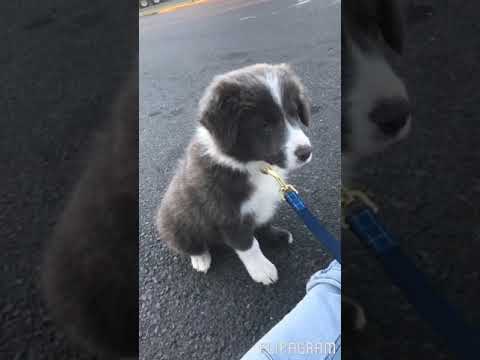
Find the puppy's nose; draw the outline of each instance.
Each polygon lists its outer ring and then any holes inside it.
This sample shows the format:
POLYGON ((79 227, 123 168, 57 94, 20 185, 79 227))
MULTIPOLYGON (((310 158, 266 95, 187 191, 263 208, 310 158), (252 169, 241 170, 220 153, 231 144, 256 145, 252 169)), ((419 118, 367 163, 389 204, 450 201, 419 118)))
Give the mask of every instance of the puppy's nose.
POLYGON ((410 116, 412 111, 411 106, 408 100, 404 98, 393 98, 389 99, 384 99, 378 102, 370 113, 370 118, 379 128, 385 135, 392 136, 396 135, 406 124, 408 119, 410 116))
POLYGON ((297 158, 302 162, 303 162, 307 161, 310 156, 312 152, 312 149, 310 145, 308 145, 298 146, 294 153, 297 158))

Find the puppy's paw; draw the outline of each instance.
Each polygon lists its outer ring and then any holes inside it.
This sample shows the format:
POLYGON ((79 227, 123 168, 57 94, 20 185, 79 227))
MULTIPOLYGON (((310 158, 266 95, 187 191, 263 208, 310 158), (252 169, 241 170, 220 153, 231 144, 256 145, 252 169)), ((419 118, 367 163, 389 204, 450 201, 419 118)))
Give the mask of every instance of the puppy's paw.
POLYGON ((342 312, 344 315, 344 320, 347 325, 348 331, 352 331, 357 332, 363 331, 367 324, 367 321, 364 309, 358 302, 348 297, 343 296, 342 299, 342 312))
POLYGON ((361 307, 359 307, 356 318, 354 324, 356 332, 357 331, 363 331, 365 328, 367 324, 367 321, 365 313, 363 308, 361 307))
POLYGON ((272 226, 272 231, 275 241, 279 244, 292 244, 294 239, 292 233, 289 231, 281 228, 273 227, 272 226))
POLYGON ((254 281, 266 285, 270 285, 274 283, 278 280, 278 273, 276 268, 274 264, 270 262, 267 258, 263 257, 262 259, 250 264, 247 268, 247 270, 254 281))
POLYGON ((293 243, 293 236, 291 232, 287 230, 273 226, 272 227, 272 236, 274 241, 280 244, 289 244, 293 243))
POLYGON ((288 231, 274 226, 269 225, 263 227, 256 230, 256 234, 263 244, 267 246, 272 248, 283 247, 287 246, 293 242, 293 238, 292 234, 288 231))
POLYGON ((288 244, 292 244, 294 240, 293 235, 288 231, 287 230, 288 234, 288 238, 287 240, 288 244))
POLYGON ((211 256, 209 252, 199 255, 192 255, 191 258, 191 262, 192 266, 196 271, 206 273, 208 270, 211 264, 211 256))

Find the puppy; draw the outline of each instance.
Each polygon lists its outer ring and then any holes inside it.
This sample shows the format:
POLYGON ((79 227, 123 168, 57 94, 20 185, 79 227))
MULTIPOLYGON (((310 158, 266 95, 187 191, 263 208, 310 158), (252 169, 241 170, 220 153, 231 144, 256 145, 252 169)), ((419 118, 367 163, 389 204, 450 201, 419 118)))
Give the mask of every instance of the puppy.
POLYGON ((102 359, 138 359, 138 76, 134 73, 117 102, 111 119, 100 133, 86 167, 54 230, 53 236, 45 251, 43 270, 43 288, 49 309, 56 323, 61 326, 73 341, 91 352, 100 355, 102 359))
POLYGON ((156 222, 160 237, 174 249, 190 256, 193 269, 206 273, 211 263, 210 246, 223 242, 234 249, 253 280, 266 285, 274 283, 278 278, 277 269, 262 253, 257 239, 293 241, 292 235, 287 231, 272 226, 271 221, 280 200, 279 189, 274 179, 260 172, 269 163, 285 178, 290 171, 307 164, 312 159, 312 149, 310 141, 301 126, 308 126, 310 121, 310 104, 302 84, 299 79, 288 65, 256 64, 215 77, 199 102, 198 127, 170 184, 157 213, 156 222))
MULTIPOLYGON (((342 135, 342 184, 348 184, 354 167, 358 160, 383 150, 405 137, 409 132, 412 120, 412 110, 405 84, 394 69, 393 60, 403 52, 405 25, 405 15, 409 1, 393 0, 344 0, 342 7, 342 121, 341 125, 342 135)), ((346 329, 361 330, 366 326, 366 319, 363 308, 350 298, 343 297, 342 307, 346 329)))

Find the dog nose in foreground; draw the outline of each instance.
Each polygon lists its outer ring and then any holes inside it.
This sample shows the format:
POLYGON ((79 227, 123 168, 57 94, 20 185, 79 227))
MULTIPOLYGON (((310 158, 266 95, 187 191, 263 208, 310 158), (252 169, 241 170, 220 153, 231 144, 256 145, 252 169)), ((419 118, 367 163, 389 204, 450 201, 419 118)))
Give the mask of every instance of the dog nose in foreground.
POLYGON ((393 98, 382 100, 376 104, 370 114, 370 118, 379 128, 385 135, 394 136, 406 125, 412 111, 411 106, 408 100, 404 98, 393 98))
POLYGON ((295 151, 295 156, 302 162, 304 162, 308 160, 312 152, 312 149, 310 145, 302 145, 304 146, 299 146, 295 151))

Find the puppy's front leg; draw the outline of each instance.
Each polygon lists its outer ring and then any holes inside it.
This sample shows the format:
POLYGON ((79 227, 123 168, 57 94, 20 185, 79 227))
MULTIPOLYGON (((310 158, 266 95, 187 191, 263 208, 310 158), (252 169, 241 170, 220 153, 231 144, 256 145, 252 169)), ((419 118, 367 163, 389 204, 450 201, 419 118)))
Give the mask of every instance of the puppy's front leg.
POLYGON ((237 254, 245 266, 248 272, 254 281, 267 285, 272 284, 278 280, 278 274, 275 265, 270 262, 264 255, 261 250, 257 240, 255 237, 252 237, 251 245, 248 249, 244 250, 235 249, 237 254))
POLYGON ((228 234, 226 234, 227 244, 233 248, 243 263, 249 274, 254 281, 267 285, 272 284, 278 280, 278 273, 276 267, 264 255, 261 250, 258 242, 254 235, 253 226, 243 224, 238 227, 228 229, 228 234))

